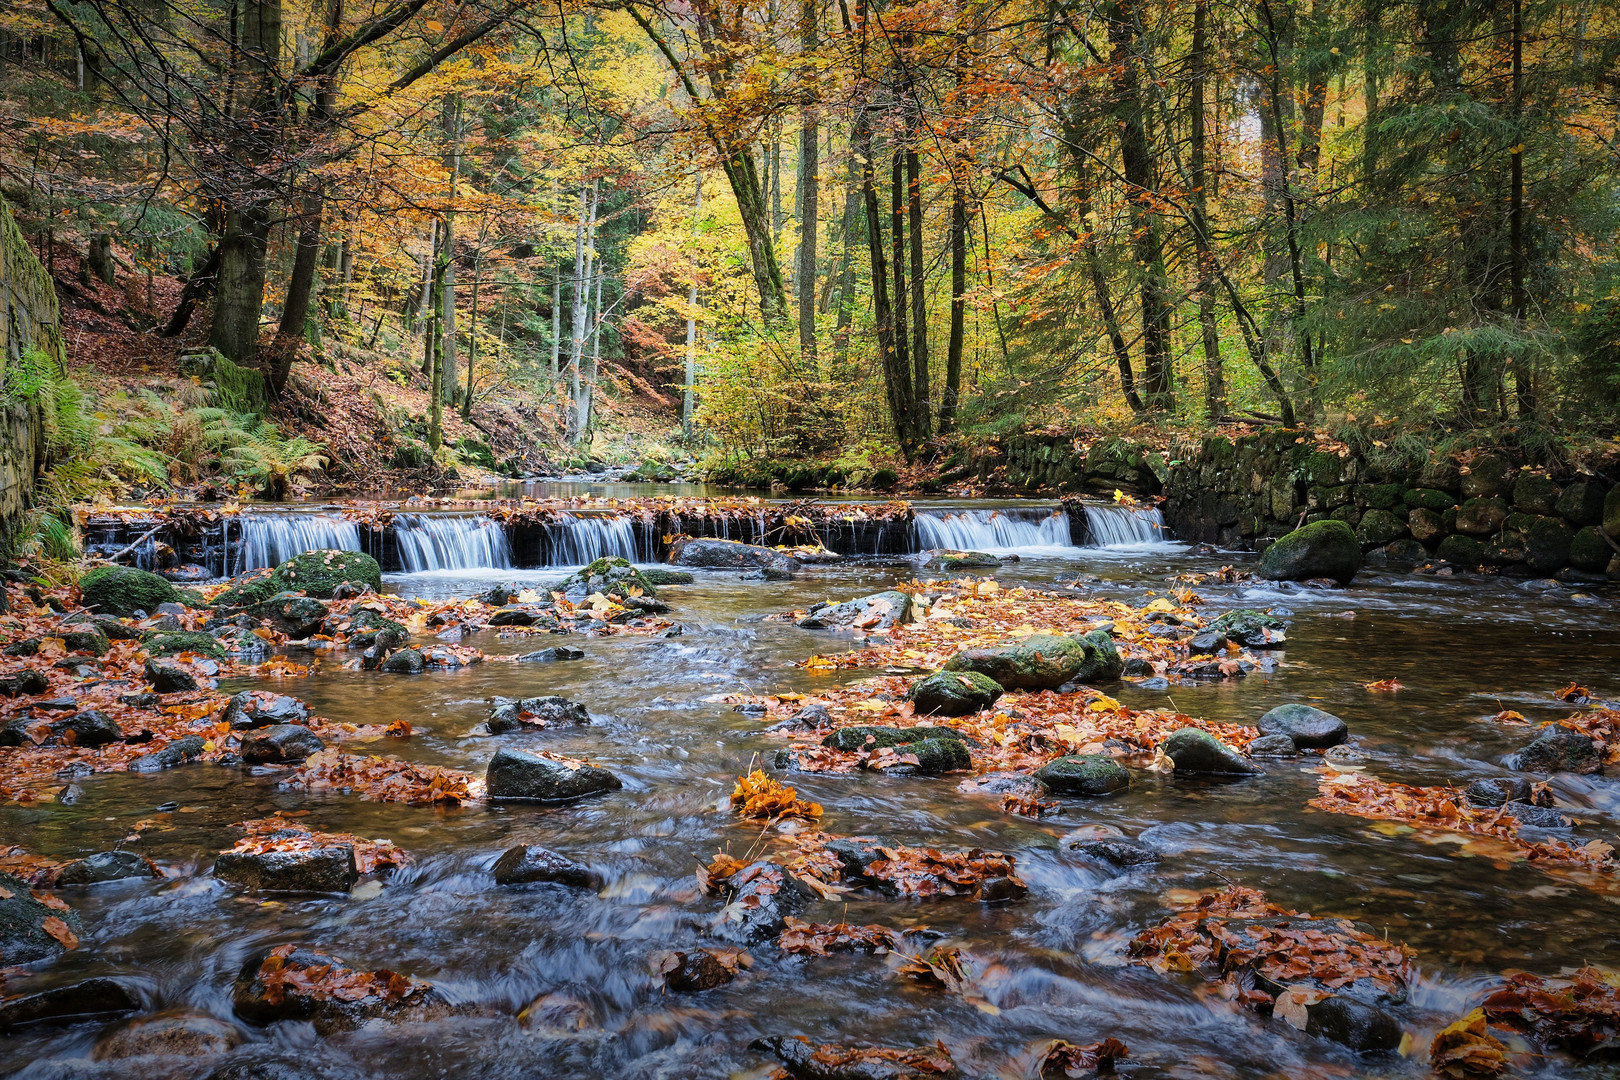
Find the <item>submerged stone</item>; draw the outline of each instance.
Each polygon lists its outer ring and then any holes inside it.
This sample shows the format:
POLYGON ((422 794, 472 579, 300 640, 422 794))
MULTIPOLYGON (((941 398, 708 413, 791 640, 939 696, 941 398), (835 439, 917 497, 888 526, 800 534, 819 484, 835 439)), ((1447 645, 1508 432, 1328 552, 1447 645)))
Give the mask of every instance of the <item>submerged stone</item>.
POLYGON ((1321 709, 1298 703, 1289 703, 1272 708, 1260 718, 1257 726, 1262 735, 1287 735, 1298 749, 1323 749, 1343 743, 1348 737, 1348 728, 1343 720, 1321 709))
POLYGON ((353 888, 359 877, 352 846, 344 844, 298 851, 273 851, 258 853, 224 852, 217 856, 213 869, 214 877, 255 891, 330 893, 347 892, 353 888))
POLYGON ((582 888, 599 888, 601 883, 600 877, 590 868, 552 850, 536 845, 519 845, 504 852, 492 869, 497 884, 508 885, 532 883, 553 883, 582 888))

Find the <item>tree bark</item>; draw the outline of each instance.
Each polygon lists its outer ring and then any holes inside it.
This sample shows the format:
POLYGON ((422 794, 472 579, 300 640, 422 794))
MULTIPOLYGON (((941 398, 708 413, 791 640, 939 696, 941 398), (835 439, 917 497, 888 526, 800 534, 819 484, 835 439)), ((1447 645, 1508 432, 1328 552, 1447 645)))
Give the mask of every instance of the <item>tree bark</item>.
POLYGON ((870 118, 866 107, 858 111, 855 128, 856 156, 861 163, 862 192, 871 272, 875 326, 890 415, 902 453, 910 460, 916 451, 910 422, 913 412, 910 368, 897 352, 895 332, 895 312, 889 296, 881 213, 876 186, 870 118))
MULTIPOLYGON (((1207 29, 1209 0, 1195 0, 1189 75, 1191 142, 1191 167, 1194 202, 1200 222, 1208 221, 1207 201, 1208 173, 1207 165, 1205 96, 1208 74, 1207 29)), ((1210 423, 1217 423, 1224 417, 1226 409, 1226 389, 1215 309, 1214 251, 1200 238, 1197 248, 1199 273, 1197 286, 1200 330, 1204 356, 1206 416, 1210 423)))
POLYGON ((923 247, 923 224, 920 185, 920 162, 918 153, 914 146, 907 146, 906 158, 909 241, 911 278, 912 352, 914 375, 915 418, 913 424, 915 438, 925 443, 931 436, 932 409, 927 326, 927 300, 925 286, 925 265, 923 247))
POLYGON ((295 248, 294 264, 288 280, 288 290, 278 330, 278 336, 295 339, 304 337, 310 309, 316 270, 320 255, 324 202, 319 179, 311 178, 312 188, 302 197, 299 225, 295 248))
POLYGON ((161 337, 177 337, 184 331, 189 322, 198 301, 214 295, 221 262, 219 249, 216 245, 209 252, 202 266, 192 273, 185 283, 179 301, 168 323, 160 333, 161 337))
MULTIPOLYGON (((687 434, 691 433, 695 409, 695 391, 697 379, 697 330, 696 309, 698 298, 698 284, 697 275, 694 271, 689 287, 686 335, 685 379, 683 390, 682 417, 683 428, 687 434)), ((702 208, 702 178, 699 172, 695 185, 692 231, 695 237, 699 231, 702 208)))
MULTIPOLYGON (((797 187, 798 196, 800 240, 795 284, 797 293, 799 344, 801 359, 807 370, 814 370, 816 358, 816 295, 818 254, 819 204, 818 175, 820 154, 818 124, 813 106, 806 105, 801 114, 797 187)), ((800 51, 807 56, 814 54, 819 44, 819 29, 817 23, 817 0, 800 0, 800 51)))
POLYGON ((440 294, 443 311, 443 332, 445 336, 442 369, 442 397, 453 405, 459 392, 458 382, 455 241, 456 204, 461 154, 460 108, 458 99, 452 95, 446 98, 444 122, 448 142, 447 163, 450 173, 449 199, 444 216, 444 245, 447 256, 440 294))
POLYGON ((910 438, 915 442, 921 441, 915 422, 916 412, 916 396, 920 390, 910 376, 910 345, 908 329, 910 302, 906 273, 907 257, 903 151, 898 146, 892 152, 890 193, 891 243, 891 267, 893 276, 894 336, 896 358, 900 368, 907 371, 907 403, 911 413, 908 429, 910 438))
POLYGON ((964 180, 953 176, 950 234, 951 281, 950 321, 945 380, 939 413, 938 431, 943 435, 955 430, 965 332, 965 311, 967 232, 969 223, 964 180))

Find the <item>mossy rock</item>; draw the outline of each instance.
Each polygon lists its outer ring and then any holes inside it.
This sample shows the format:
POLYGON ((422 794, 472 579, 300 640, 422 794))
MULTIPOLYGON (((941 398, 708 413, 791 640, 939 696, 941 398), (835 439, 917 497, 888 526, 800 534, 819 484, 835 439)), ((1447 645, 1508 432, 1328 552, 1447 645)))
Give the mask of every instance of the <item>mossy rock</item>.
POLYGON ((433 455, 426 446, 413 440, 404 440, 397 445, 391 460, 392 467, 397 469, 412 470, 427 468, 433 464, 433 455))
POLYGON ((1382 546, 1407 534, 1407 525, 1393 513, 1384 509, 1370 509, 1361 518, 1356 528, 1357 539, 1366 547, 1382 546))
POLYGON ((907 691, 906 700, 914 703, 916 712, 923 715, 956 716, 970 715, 990 706, 1003 695, 1003 688, 992 678, 975 671, 949 672, 941 671, 919 680, 907 691))
POLYGON ((234 584, 216 596, 210 606, 219 611, 233 611, 253 606, 267 600, 281 590, 274 578, 274 572, 261 570, 245 575, 234 584))
POLYGON ((1591 573, 1600 573, 1604 571, 1612 557, 1616 554, 1604 539, 1595 526, 1588 526, 1576 532, 1570 543, 1569 556, 1569 563, 1579 570, 1591 573))
POLYGON ((1129 772, 1108 756, 1099 754, 1066 756, 1056 759, 1035 772, 1034 777, 1055 794, 1097 797, 1110 795, 1128 790, 1130 783, 1129 772))
POLYGON ((25 964, 56 957, 67 950, 59 939, 44 928, 46 921, 56 917, 75 935, 82 935, 84 930, 76 912, 58 910, 36 899, 28 885, 19 879, 0 872, 0 953, 8 964, 25 964))
POLYGON ((374 558, 361 552, 337 550, 317 550, 302 554, 279 565, 272 578, 275 588, 272 593, 279 591, 301 591, 312 597, 330 599, 338 585, 348 582, 369 586, 380 593, 382 582, 380 566, 374 558))
POLYGON ((1436 551, 1437 558, 1460 566, 1471 567, 1480 565, 1488 561, 1489 552, 1486 545, 1476 538, 1460 534, 1453 534, 1442 540, 1436 551))
POLYGON ((1457 498, 1448 492, 1430 488, 1415 488, 1404 491, 1402 498, 1406 506, 1415 509, 1422 509, 1440 513, 1457 505, 1457 498))
POLYGON ((1543 474, 1528 472, 1520 474, 1515 482, 1512 491, 1512 500, 1516 510, 1535 515, 1549 515, 1554 514, 1560 492, 1559 486, 1543 474))
POLYGON ((487 444, 470 436, 457 441, 454 446, 462 460, 478 467, 493 471, 496 465, 493 449, 487 444))
POLYGON ((695 576, 691 572, 678 571, 655 567, 638 569, 639 575, 647 581, 656 586, 684 584, 692 584, 695 580, 695 576))
POLYGON ((650 579, 625 559, 617 557, 607 557, 598 559, 562 580, 556 588, 567 594, 589 594, 599 592, 608 597, 621 600, 638 588, 641 594, 650 598, 656 597, 656 587, 650 579))
POLYGON ((863 749, 874 749, 900 746, 919 742, 946 739, 965 741, 966 735, 950 728, 924 726, 902 728, 874 725, 859 725, 839 729, 824 737, 821 745, 840 751, 851 752, 863 749))
MULTIPOLYGON (((1006 646, 964 650, 954 655, 945 666, 945 671, 956 672, 974 671, 989 677, 1005 689, 1054 690, 1071 681, 1085 681, 1114 666, 1106 656, 1100 655, 1100 641, 1090 634, 1086 638, 1043 634, 1036 634, 1006 646)), ((1120 659, 1109 638, 1107 647, 1114 661, 1120 659)))
POLYGON ((90 628, 79 630, 66 630, 59 635, 63 641, 64 645, 68 652, 88 652, 98 656, 104 655, 110 650, 110 640, 100 629, 90 628))
POLYGON ((1570 560, 1573 535, 1572 530, 1557 517, 1541 517, 1536 520, 1526 535, 1527 556, 1525 561, 1538 573, 1549 574, 1567 565, 1570 560))
POLYGON ((1357 489, 1357 495, 1363 506, 1370 509, 1390 511, 1403 503, 1403 490, 1401 485, 1395 484, 1363 485, 1357 489))
POLYGON ((185 652, 189 652, 222 660, 226 658, 226 652, 217 639, 208 633, 198 632, 160 632, 143 635, 142 646, 149 656, 157 657, 170 656, 185 652))
POLYGON ((1335 520, 1325 520, 1306 525, 1283 536, 1267 547, 1261 558, 1258 570, 1259 576, 1272 580, 1306 580, 1320 578, 1332 579, 1342 586, 1348 585, 1361 566, 1361 543, 1347 524, 1335 520))
POLYGON ((136 611, 151 613, 162 603, 177 601, 178 595, 172 584, 158 575, 130 567, 110 566, 92 570, 80 580, 81 601, 85 607, 104 614, 128 618, 136 611))

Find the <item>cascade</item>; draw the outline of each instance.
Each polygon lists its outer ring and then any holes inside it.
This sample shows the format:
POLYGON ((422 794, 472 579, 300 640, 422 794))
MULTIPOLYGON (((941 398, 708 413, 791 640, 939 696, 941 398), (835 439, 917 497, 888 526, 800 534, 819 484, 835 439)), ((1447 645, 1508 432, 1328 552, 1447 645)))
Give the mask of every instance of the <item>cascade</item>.
POLYGON ((555 523, 547 526, 548 544, 548 566, 570 566, 583 565, 605 557, 618 557, 634 562, 649 562, 657 560, 649 536, 643 537, 634 518, 618 515, 606 516, 561 514, 555 523))
POLYGON ((1106 547, 1135 546, 1163 541, 1169 538, 1160 510, 1156 508, 1136 507, 1104 503, 1085 503, 1084 507, 1086 520, 1085 547, 1106 547))
POLYGON ((242 514, 239 519, 241 538, 234 573, 277 565, 308 551, 333 549, 356 551, 362 550, 359 529, 355 523, 337 515, 297 513, 270 513, 266 514, 242 514))
POLYGON ((942 549, 984 551, 999 549, 1072 546, 1068 513, 1061 508, 1037 508, 975 509, 917 511, 914 518, 919 550, 942 549))
POLYGON ((502 569, 511 568, 511 548, 505 529, 488 517, 452 515, 412 514, 397 514, 394 520, 394 536, 403 570, 410 573, 440 570, 502 569))

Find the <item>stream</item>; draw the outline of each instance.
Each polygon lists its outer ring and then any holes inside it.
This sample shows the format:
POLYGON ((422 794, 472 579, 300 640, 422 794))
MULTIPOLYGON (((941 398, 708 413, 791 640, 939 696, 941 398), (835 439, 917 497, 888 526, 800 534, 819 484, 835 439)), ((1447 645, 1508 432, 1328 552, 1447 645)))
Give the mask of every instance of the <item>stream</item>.
MULTIPOLYGON (((1128 794, 1105 800, 1065 799, 1061 815, 1029 821, 957 791, 955 776, 795 775, 784 780, 826 808, 821 829, 911 845, 999 850, 1015 856, 1029 896, 1007 906, 855 896, 814 906, 809 919, 929 927, 972 958, 983 1000, 973 1002, 899 980, 881 956, 788 957, 765 941, 736 982, 694 995, 664 992, 648 963, 663 948, 703 945, 720 900, 700 894, 693 871, 717 851, 747 852, 759 833, 725 805, 736 778, 784 744, 717 696, 815 691, 874 673, 807 671, 791 663, 849 647, 849 633, 807 630, 762 616, 876 592, 917 574, 894 559, 811 566, 792 582, 748 581, 731 572, 698 570, 696 583, 659 589, 685 631, 679 637, 563 637, 586 658, 561 664, 486 664, 407 677, 344 669, 335 657, 303 681, 223 681, 222 693, 257 687, 298 696, 329 720, 367 725, 409 720, 413 738, 361 749, 481 773, 498 746, 541 748, 592 760, 621 776, 624 790, 562 806, 488 804, 432 809, 279 789, 275 770, 197 764, 161 773, 90 776, 77 804, 0 805, 3 839, 59 860, 109 849, 172 801, 138 846, 167 876, 70 890, 87 933, 49 972, 51 982, 118 974, 140 987, 150 1010, 212 1015, 236 1029, 233 1061, 295 1061, 323 1078, 766 1078, 777 1063, 747 1048, 760 1035, 806 1035, 814 1042, 948 1045, 965 1076, 1020 1077, 1031 1047, 1053 1037, 1084 1044, 1114 1037, 1131 1047, 1123 1076, 1214 1078, 1428 1076, 1427 1040, 1467 1008, 1485 981, 1513 968, 1551 975, 1587 963, 1620 963, 1618 898, 1375 828, 1373 822, 1307 809, 1318 779, 1303 760, 1267 762, 1266 775, 1231 783, 1139 772, 1128 794), (1286 908, 1347 918, 1414 949, 1419 976, 1399 1017, 1414 1037, 1411 1055, 1366 1058, 1205 993, 1199 981, 1126 964, 1126 943, 1169 911, 1168 893, 1252 885, 1286 908), (382 966, 430 980, 467 1014, 320 1036, 305 1022, 249 1027, 232 1018, 231 980, 255 948, 300 940, 365 969, 382 966), (212 857, 239 838, 232 822, 303 810, 302 826, 394 840, 415 861, 354 895, 255 897, 209 877, 212 857), (604 878, 600 890, 496 885, 490 867, 504 849, 539 843, 588 864, 604 878), (586 704, 589 728, 474 736, 494 697, 552 694, 586 704), (1098 823, 1155 846, 1164 861, 1122 874, 1064 850, 1060 837, 1098 823)), ((1172 705, 1188 715, 1249 725, 1275 704, 1307 701, 1344 718, 1373 773, 1409 784, 1455 783, 1504 774, 1499 760, 1529 737, 1489 718, 1511 708, 1535 723, 1569 713, 1553 692, 1574 681, 1603 698, 1620 698, 1620 612, 1611 586, 1584 590, 1469 576, 1439 578, 1369 568, 1345 591, 1248 582, 1197 585, 1209 614, 1235 607, 1287 608, 1291 625, 1273 673, 1154 691, 1126 682, 1106 691, 1134 709, 1172 705), (1394 677, 1405 690, 1370 694, 1363 684, 1394 677)), ((1078 548, 1044 521, 1016 535, 977 531, 942 507, 931 541, 1021 556, 990 572, 1003 586, 1097 575, 1084 594, 1141 605, 1170 591, 1169 577, 1247 564, 1251 555, 1201 553, 1169 541, 1078 548)), ((87 1022, 0 1035, 0 1077, 203 1077, 221 1061, 180 1057, 92 1060, 108 1023, 87 1022)), ((418 572, 386 575, 385 590, 430 599, 468 596, 502 582, 551 583, 565 570, 507 568, 493 545, 459 565, 444 540, 411 551, 418 572)), ((1576 839, 1616 839, 1620 788, 1611 779, 1557 775, 1555 795, 1584 820, 1576 839)), ((1613 1065, 1552 1055, 1527 1076, 1613 1077, 1613 1065)), ((465 640, 492 656, 536 647, 486 630, 465 640)))

